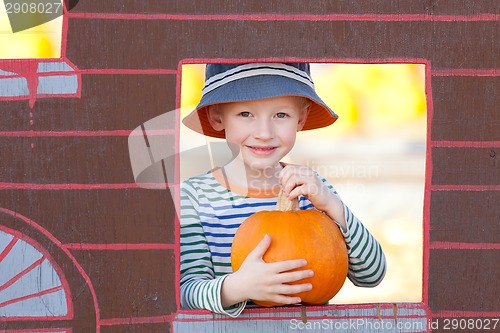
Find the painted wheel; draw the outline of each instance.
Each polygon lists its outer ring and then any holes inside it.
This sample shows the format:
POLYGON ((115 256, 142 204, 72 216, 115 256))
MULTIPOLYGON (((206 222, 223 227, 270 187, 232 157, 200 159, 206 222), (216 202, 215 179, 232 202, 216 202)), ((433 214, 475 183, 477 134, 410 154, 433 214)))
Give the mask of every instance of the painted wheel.
MULTIPOLYGON (((72 311, 70 293, 65 280, 61 278, 61 270, 53 260, 49 253, 33 240, 18 232, 0 226, 0 319, 7 320, 21 320, 25 318, 41 320, 66 319, 71 319, 72 311)), ((65 330, 57 330, 54 332, 65 332, 65 330)))

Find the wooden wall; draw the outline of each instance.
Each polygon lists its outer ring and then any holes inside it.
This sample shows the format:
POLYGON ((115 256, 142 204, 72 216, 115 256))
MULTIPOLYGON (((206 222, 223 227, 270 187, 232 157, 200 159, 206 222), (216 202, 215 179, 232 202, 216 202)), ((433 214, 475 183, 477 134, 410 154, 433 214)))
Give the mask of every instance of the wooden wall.
MULTIPOLYGON (((178 228, 173 201, 178 192, 145 189, 135 184, 129 158, 127 135, 138 125, 179 106, 180 63, 255 60, 293 60, 315 62, 405 62, 426 64, 428 107, 428 126, 426 186, 424 209, 424 286, 422 307, 428 320, 443 320, 447 318, 500 318, 500 260, 500 113, 499 106, 500 2, 493 0, 472 1, 442 0, 301 1, 297 0, 245 1, 81 0, 64 18, 63 60, 72 63, 80 77, 79 97, 67 98, 48 97, 36 99, 32 108, 26 98, 0 99, 0 225, 22 233, 49 251, 67 279, 74 309, 73 316, 60 320, 1 317, 0 329, 18 331, 24 328, 71 327, 73 332, 158 332, 175 331, 173 323, 181 317, 178 298, 178 228)), ((172 155, 177 148, 176 123, 172 123, 172 155)), ((0 69, 13 62, 0 61, 0 69)), ((170 179, 171 186, 175 187, 176 179, 170 179)))

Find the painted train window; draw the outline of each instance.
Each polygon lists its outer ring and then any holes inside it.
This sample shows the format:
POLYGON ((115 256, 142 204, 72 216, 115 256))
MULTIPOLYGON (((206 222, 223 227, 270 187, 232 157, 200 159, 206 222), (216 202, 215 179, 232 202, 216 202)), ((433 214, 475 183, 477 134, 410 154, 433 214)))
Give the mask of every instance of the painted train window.
MULTIPOLYGON (((425 64, 363 64, 345 63, 340 64, 311 64, 311 74, 318 94, 339 116, 337 122, 325 128, 299 132, 295 146, 286 158, 285 162, 311 167, 328 180, 334 186, 344 202, 356 215, 381 244, 387 260, 387 273, 381 284, 374 288, 357 288, 348 280, 329 303, 338 304, 394 302, 422 302, 423 215, 427 120, 425 86, 425 64)), ((217 148, 225 145, 223 140, 205 137, 180 124, 180 181, 202 173, 228 162, 231 154, 217 148)), ((182 68, 181 99, 181 119, 185 117, 200 100, 204 79, 204 64, 183 64, 182 68)))
POLYGON ((0 0, 0 100, 28 100, 31 109, 38 98, 66 98, 79 97, 81 77, 76 68, 65 56, 65 51, 62 46, 63 24, 63 2, 60 0, 44 2, 23 2, 7 0, 0 0))

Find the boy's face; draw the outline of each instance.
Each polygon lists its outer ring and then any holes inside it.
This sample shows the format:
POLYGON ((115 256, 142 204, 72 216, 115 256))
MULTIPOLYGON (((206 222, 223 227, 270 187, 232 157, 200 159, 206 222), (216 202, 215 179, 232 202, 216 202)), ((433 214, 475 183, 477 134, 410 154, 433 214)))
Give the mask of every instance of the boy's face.
POLYGON ((310 102, 304 98, 293 96, 287 96, 251 101, 227 103, 209 107, 208 114, 211 125, 217 130, 225 129, 226 139, 233 152, 243 159, 245 166, 255 170, 263 170, 276 167, 279 162, 294 146, 297 131, 302 129, 307 118, 310 102))

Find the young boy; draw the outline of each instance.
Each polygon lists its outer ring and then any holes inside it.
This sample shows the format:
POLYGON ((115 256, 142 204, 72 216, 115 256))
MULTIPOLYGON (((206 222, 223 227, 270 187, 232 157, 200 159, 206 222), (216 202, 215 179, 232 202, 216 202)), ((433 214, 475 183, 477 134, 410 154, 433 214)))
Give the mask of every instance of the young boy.
POLYGON ((180 277, 181 307, 191 309, 205 309, 235 317, 241 313, 249 299, 288 304, 301 303, 300 298, 289 295, 312 289, 312 285, 305 283, 292 285, 287 284, 311 276, 315 273, 306 269, 289 272, 306 264, 305 260, 298 259, 267 264, 261 259, 272 241, 267 234, 246 259, 238 271, 232 273, 230 261, 231 244, 238 226, 249 216, 257 211, 274 209, 279 191, 283 191, 290 199, 299 198, 300 209, 316 209, 325 213, 338 225, 345 239, 349 255, 349 278, 355 285, 369 287, 377 286, 384 277, 386 269, 385 258, 379 243, 343 203, 331 185, 313 170, 305 166, 285 164, 280 161, 294 147, 297 131, 329 126, 338 116, 316 95, 307 63, 252 63, 247 64, 224 64, 206 65, 206 79, 201 101, 196 109, 183 120, 184 124, 195 131, 212 137, 225 138, 234 156, 230 162, 203 175, 189 179, 181 185, 181 250, 180 277))

